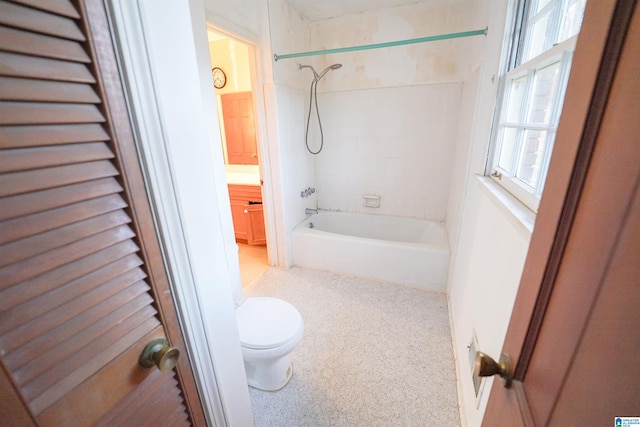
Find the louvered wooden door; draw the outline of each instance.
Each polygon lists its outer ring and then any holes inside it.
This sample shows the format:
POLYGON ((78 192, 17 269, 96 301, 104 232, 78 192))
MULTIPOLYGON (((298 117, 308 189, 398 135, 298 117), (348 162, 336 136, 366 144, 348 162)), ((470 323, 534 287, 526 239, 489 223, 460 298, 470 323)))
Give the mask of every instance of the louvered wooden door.
POLYGON ((1 360, 0 425, 79 425, 204 425, 204 418, 172 300, 135 149, 104 7, 101 1, 25 0, 12 2, 0 1, 0 352, 1 360), (155 337, 165 337, 182 352, 177 369, 168 373, 140 367, 137 361, 145 345, 155 337))

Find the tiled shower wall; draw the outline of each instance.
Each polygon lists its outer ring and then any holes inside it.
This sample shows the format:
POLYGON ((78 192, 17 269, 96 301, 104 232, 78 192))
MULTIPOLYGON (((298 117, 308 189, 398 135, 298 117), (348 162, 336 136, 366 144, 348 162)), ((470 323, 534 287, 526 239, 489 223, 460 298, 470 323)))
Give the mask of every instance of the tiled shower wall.
POLYGON ((443 221, 446 216, 451 168, 462 87, 462 82, 320 93, 318 97, 324 131, 324 149, 316 158, 316 183, 319 208, 352 212, 359 212, 443 221), (363 194, 379 195, 382 201, 379 208, 363 207, 363 194))
MULTIPOLYGON (((469 39, 455 39, 428 43, 413 44, 372 50, 349 52, 302 59, 314 66, 319 72, 333 63, 342 63, 341 69, 330 71, 318 85, 318 100, 324 132, 324 149, 315 159, 315 176, 319 208, 443 221, 446 217, 461 98, 467 62, 469 39), (381 207, 373 208, 363 207, 363 194, 372 194, 381 196, 381 207)), ((428 2, 340 17, 311 23, 311 49, 337 48, 396 41, 469 30, 463 2, 428 2)))

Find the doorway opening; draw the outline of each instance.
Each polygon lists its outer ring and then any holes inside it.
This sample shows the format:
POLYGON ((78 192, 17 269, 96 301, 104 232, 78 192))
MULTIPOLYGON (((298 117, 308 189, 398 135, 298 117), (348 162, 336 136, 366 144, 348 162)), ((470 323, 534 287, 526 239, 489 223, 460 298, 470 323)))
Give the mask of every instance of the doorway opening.
POLYGON ((256 96, 256 75, 254 46, 220 29, 207 25, 208 41, 214 87, 222 145, 235 236, 239 249, 240 272, 243 287, 250 283, 263 273, 270 265, 267 226, 265 219, 264 206, 269 204, 263 197, 262 169, 264 160, 261 154, 259 123, 261 117, 256 96))

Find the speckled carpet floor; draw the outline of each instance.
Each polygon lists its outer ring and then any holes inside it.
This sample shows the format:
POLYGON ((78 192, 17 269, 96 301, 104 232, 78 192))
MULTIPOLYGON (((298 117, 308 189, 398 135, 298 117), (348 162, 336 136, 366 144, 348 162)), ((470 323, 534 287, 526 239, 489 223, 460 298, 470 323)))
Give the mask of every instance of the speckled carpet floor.
POLYGON ((368 426, 460 426, 452 347, 445 295, 377 281, 294 267, 288 270, 271 268, 245 289, 246 296, 272 296, 288 301, 300 311, 305 323, 305 331, 301 342, 291 355, 294 368, 293 377, 287 386, 276 392, 266 392, 249 388, 256 426, 368 426))

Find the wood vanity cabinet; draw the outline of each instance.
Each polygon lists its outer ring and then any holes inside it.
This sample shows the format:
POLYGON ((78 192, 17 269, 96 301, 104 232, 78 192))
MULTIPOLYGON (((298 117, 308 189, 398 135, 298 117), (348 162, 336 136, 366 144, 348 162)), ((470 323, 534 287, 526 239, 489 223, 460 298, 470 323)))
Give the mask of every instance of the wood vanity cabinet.
POLYGON ((236 240, 247 243, 250 245, 266 245, 266 237, 261 190, 260 186, 228 184, 232 216, 236 240))

